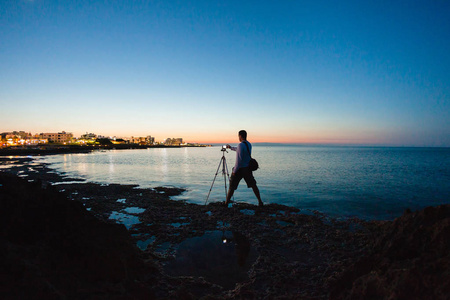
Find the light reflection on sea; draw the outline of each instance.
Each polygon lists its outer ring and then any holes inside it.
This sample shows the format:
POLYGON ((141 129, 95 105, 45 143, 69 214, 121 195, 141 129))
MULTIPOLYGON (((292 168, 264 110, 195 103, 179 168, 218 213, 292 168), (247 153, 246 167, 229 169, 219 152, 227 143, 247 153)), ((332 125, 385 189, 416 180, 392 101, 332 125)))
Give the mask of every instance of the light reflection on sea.
MULTIPOLYGON (((264 202, 269 203, 278 203, 303 208, 317 210, 333 216, 351 217, 356 216, 367 219, 391 219, 401 215, 406 208, 417 209, 430 205, 436 205, 450 202, 450 149, 446 148, 323 147, 301 146, 264 146, 254 145, 252 155, 259 161, 261 169, 254 173, 264 202)), ((222 156, 219 146, 206 148, 154 148, 142 150, 122 150, 100 151, 87 154, 69 154, 48 156, 41 159, 45 162, 51 163, 53 168, 70 176, 100 183, 112 183, 137 184, 144 188, 160 186, 173 186, 188 189, 184 194, 174 198, 200 204, 204 204, 222 156)), ((220 169, 212 189, 209 202, 224 201, 225 195, 225 181, 220 169)), ((235 201, 241 202, 258 203, 251 190, 247 188, 243 180, 235 194, 235 201)), ((225 154, 230 174, 235 162, 235 151, 225 154)))

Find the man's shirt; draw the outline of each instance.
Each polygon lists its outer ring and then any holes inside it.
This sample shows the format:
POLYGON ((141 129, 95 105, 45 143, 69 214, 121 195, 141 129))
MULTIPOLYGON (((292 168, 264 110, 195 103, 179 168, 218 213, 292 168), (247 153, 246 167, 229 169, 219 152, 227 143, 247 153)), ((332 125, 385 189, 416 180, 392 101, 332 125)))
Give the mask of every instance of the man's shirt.
POLYGON ((241 168, 246 167, 248 167, 251 157, 250 153, 252 149, 252 145, 247 141, 243 141, 236 147, 230 147, 231 150, 236 151, 236 162, 232 172, 235 173, 241 168), (245 144, 246 142, 250 151, 250 152, 247 150, 247 146, 245 144))

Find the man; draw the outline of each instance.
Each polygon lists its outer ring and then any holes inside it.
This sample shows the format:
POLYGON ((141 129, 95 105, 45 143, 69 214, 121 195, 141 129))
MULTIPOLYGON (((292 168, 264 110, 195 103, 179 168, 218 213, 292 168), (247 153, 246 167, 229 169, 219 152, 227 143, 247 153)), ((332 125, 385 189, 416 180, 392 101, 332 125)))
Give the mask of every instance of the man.
POLYGON ((228 206, 230 200, 238 186, 241 179, 244 178, 248 188, 252 188, 255 195, 257 197, 259 206, 264 206, 260 196, 260 193, 255 180, 252 171, 248 168, 251 157, 251 152, 252 146, 247 140, 247 132, 244 130, 240 130, 238 134, 240 144, 236 147, 227 146, 230 150, 236 151, 236 161, 235 165, 232 170, 232 174, 230 180, 230 184, 226 199, 225 205, 228 206))

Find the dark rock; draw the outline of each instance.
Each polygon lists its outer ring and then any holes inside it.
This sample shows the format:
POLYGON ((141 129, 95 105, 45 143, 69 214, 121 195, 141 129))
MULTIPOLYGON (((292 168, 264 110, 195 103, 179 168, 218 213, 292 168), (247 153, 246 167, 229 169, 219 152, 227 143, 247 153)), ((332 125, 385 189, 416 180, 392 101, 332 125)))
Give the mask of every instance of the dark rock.
POLYGON ((407 212, 392 222, 388 222, 380 227, 380 236, 376 239, 370 254, 360 260, 346 270, 342 275, 332 286, 330 299, 450 299, 450 205, 442 205, 437 207, 429 207, 415 213, 407 212))
POLYGON ((42 189, 39 184, 26 181, 0 172, 0 229, 0 265, 2 270, 0 284, 0 289, 3 299, 12 298, 30 299, 89 298, 95 295, 103 297, 114 296, 132 296, 136 294, 152 295, 151 286, 142 288, 144 282, 159 272, 152 262, 144 262, 139 251, 133 244, 129 234, 123 225, 107 224, 97 219, 86 211, 81 203, 69 200, 59 193, 50 189, 42 189))

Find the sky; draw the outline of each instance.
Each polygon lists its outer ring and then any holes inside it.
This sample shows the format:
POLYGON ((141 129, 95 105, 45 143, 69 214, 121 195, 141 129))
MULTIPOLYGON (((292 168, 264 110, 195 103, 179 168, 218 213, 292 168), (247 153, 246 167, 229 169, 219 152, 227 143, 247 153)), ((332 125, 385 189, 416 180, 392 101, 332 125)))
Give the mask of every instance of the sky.
POLYGON ((169 137, 181 137, 188 142, 211 143, 237 142, 237 132, 245 128, 250 142, 344 144, 404 146, 450 146, 450 0, 401 1, 241 1, 227 0, 169 1, 1 0, 0 5, 0 132, 19 130, 35 133, 66 131, 78 136, 87 132, 108 136, 126 137, 152 135, 159 141, 169 137))

